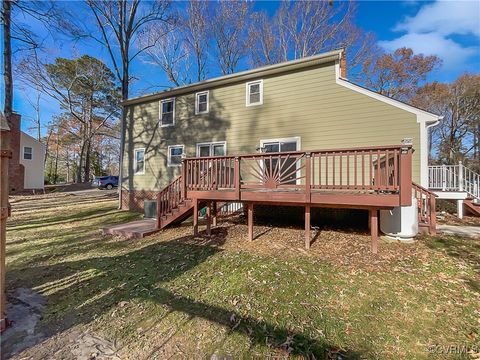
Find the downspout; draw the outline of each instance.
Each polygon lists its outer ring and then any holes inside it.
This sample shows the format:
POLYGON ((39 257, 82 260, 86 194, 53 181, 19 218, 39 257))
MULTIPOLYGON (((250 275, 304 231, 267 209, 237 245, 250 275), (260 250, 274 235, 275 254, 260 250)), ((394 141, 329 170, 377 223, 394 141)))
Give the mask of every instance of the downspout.
MULTIPOLYGON (((429 128, 436 126, 440 123, 441 120, 443 120, 444 116, 440 116, 437 120, 432 121, 429 125, 427 125, 428 121, 425 122, 426 128, 427 140, 428 142, 428 132, 429 128)), ((429 151, 430 147, 431 144, 427 144, 427 151, 429 151)), ((427 154, 430 155, 430 154, 431 153, 427 154)))
POLYGON ((426 169, 423 170, 426 172, 424 176, 421 176, 421 185, 424 187, 428 188, 429 186, 429 163, 430 147, 428 129, 437 125, 438 125, 443 118, 443 116, 439 117, 435 120, 429 120, 431 121, 425 120, 424 123, 424 129, 425 144, 424 142, 425 147, 424 151, 426 152, 426 169))

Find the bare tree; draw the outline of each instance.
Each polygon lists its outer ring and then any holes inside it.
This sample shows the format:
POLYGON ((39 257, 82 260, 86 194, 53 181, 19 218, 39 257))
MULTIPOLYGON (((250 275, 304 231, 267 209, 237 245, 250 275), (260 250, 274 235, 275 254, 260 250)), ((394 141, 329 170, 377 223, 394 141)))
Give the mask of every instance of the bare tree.
MULTIPOLYGON (((161 0, 146 3, 139 0, 128 1, 124 0, 111 1, 91 0, 86 1, 95 18, 99 31, 100 36, 98 38, 92 33, 92 37, 105 47, 107 50, 113 65, 114 71, 121 85, 121 90, 122 100, 128 99, 129 94, 130 70, 130 66, 137 56, 153 45, 149 44, 138 47, 136 47, 138 34, 147 26, 152 23, 159 22, 166 22, 172 20, 168 10, 171 2, 161 0)), ((162 34, 158 34, 159 39, 162 34)))
POLYGON ((2 0, 1 17, 3 40, 3 73, 5 90, 4 93, 4 112, 8 118, 12 111, 14 91, 12 59, 15 52, 38 49, 41 46, 43 39, 39 39, 35 31, 30 29, 26 19, 33 19, 43 25, 46 30, 52 35, 55 30, 55 39, 61 33, 67 32, 72 35, 78 35, 78 32, 72 22, 70 13, 64 9, 59 9, 56 1, 44 1, 2 0), (15 40, 17 44, 15 50, 12 50, 12 40, 15 40))
POLYGON ((140 36, 139 40, 140 44, 146 47, 144 59, 145 62, 160 66, 165 73, 172 84, 179 86, 191 82, 190 73, 191 64, 190 60, 190 50, 182 35, 181 31, 178 27, 165 24, 153 24, 145 33, 140 36), (158 38, 159 33, 164 35, 158 38), (147 46, 147 44, 155 44, 152 46, 147 46))
POLYGON ((365 32, 354 25, 355 4, 350 2, 307 1, 300 1, 296 2, 284 1, 271 20, 266 13, 257 13, 250 29, 250 37, 255 41, 252 50, 252 61, 256 65, 272 64, 294 59, 298 59, 334 49, 347 48, 347 55, 350 68, 354 68, 365 59, 373 45, 373 35, 365 32))
POLYGON ((186 19, 182 19, 181 25, 185 35, 185 39, 190 49, 189 53, 195 65, 195 80, 200 81, 205 79, 207 72, 207 65, 209 46, 209 26, 208 21, 209 17, 208 6, 208 2, 204 1, 200 1, 190 0, 187 7, 187 15, 186 19))
POLYGON ((34 110, 35 111, 35 115, 34 117, 30 116, 28 118, 33 122, 35 131, 36 131, 37 140, 41 142, 41 116, 40 107, 41 93, 39 89, 37 89, 36 93, 33 95, 35 95, 35 99, 33 99, 29 96, 27 94, 26 99, 27 101, 34 110))
POLYGON ((441 60, 435 55, 426 56, 422 54, 414 54, 412 49, 408 48, 400 48, 391 53, 385 53, 381 54, 375 58, 365 61, 363 65, 364 81, 366 86, 384 95, 398 99, 408 101, 414 94, 419 84, 424 81, 430 72, 441 64, 441 60))
POLYGON ((413 104, 431 111, 444 115, 442 122, 436 127, 434 136, 438 146, 438 154, 439 160, 451 164, 460 161, 470 160, 475 160, 475 166, 479 167, 477 150, 478 148, 478 128, 480 125, 480 75, 474 75, 464 74, 452 83, 441 83, 435 82, 425 85, 418 90, 415 97, 411 100, 413 104))
MULTIPOLYGON (((108 1, 94 0, 87 0, 87 3, 95 18, 100 34, 99 38, 93 37, 107 49, 114 68, 115 73, 121 84, 121 97, 122 101, 127 100, 129 95, 130 73, 130 66, 137 56, 143 53, 151 44, 145 46, 135 47, 136 41, 138 35, 144 28, 152 23, 159 22, 166 22, 171 20, 171 16, 168 12, 170 5, 169 0, 158 0, 151 2, 140 2, 140 0, 127 1, 127 0, 108 1)), ((119 177, 121 183, 123 178, 122 169, 125 134, 126 112, 123 111, 120 131, 121 137, 120 144, 120 170, 119 177)), ((119 207, 121 207, 121 190, 119 193, 119 207)))
POLYGON ((195 1, 193 0, 188 3, 185 13, 179 13, 175 15, 176 21, 168 23, 156 23, 149 27, 139 38, 141 46, 146 48, 144 59, 147 62, 161 67, 173 85, 179 86, 198 81, 204 80, 206 76, 209 40, 207 20, 209 17, 207 2, 195 1))
POLYGON ((282 58, 279 45, 282 41, 279 37, 280 35, 276 28, 276 24, 273 24, 272 21, 265 12, 254 13, 252 24, 249 31, 249 36, 254 40, 255 46, 252 50, 251 55, 254 66, 258 66, 277 63, 282 61, 282 58))
POLYGON ((221 0, 215 8, 214 15, 212 21, 211 30, 216 52, 216 60, 223 74, 230 74, 236 71, 240 59, 246 55, 249 51, 248 22, 251 15, 251 3, 243 1, 233 1, 221 0))

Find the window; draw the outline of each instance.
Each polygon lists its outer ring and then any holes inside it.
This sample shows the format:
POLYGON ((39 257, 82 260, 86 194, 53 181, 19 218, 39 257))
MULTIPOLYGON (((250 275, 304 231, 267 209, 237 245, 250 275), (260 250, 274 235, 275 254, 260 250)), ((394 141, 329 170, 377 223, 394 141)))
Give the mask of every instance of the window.
POLYGON ((26 160, 30 160, 32 159, 32 155, 33 151, 32 147, 24 147, 23 150, 23 159, 26 160))
POLYGON ((171 99, 161 100, 160 105, 160 125, 163 126, 170 126, 174 125, 175 121, 175 98, 171 99))
POLYGON ((201 114, 208 113, 209 111, 209 91, 206 91, 202 92, 196 93, 195 112, 196 115, 201 114))
POLYGON ((259 105, 263 104, 263 80, 260 80, 256 81, 250 82, 246 84, 246 106, 250 106, 259 105))
POLYGON ((175 145, 173 146, 169 146, 168 149, 168 155, 167 162, 168 166, 180 166, 182 162, 182 159, 184 155, 184 145, 175 145))
POLYGON ((135 149, 134 152, 134 170, 135 174, 143 174, 145 170, 145 149, 135 149))
POLYGON ((201 143, 197 144, 197 156, 201 157, 220 156, 225 156, 226 154, 226 142, 224 141, 225 142, 221 142, 201 143))

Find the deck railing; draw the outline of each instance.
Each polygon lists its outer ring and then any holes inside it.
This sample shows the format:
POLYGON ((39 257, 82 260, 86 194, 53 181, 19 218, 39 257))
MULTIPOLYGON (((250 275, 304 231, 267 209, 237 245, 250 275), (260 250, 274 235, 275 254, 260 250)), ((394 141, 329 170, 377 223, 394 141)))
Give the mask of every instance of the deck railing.
POLYGON ((480 174, 477 173, 465 166, 460 162, 458 165, 439 165, 429 166, 429 188, 431 189, 445 191, 455 191, 466 192, 477 200, 480 200, 480 174))
POLYGON ((411 160, 412 150, 410 145, 400 145, 396 146, 387 146, 307 151, 250 154, 249 155, 188 158, 184 159, 182 172, 185 180, 184 186, 186 191, 211 191, 226 190, 234 191, 238 194, 243 190, 256 191, 260 190, 281 191, 293 191, 305 193, 307 197, 310 192, 326 190, 335 191, 353 191, 369 193, 384 193, 399 194, 400 200, 400 205, 408 205, 411 201, 411 160))

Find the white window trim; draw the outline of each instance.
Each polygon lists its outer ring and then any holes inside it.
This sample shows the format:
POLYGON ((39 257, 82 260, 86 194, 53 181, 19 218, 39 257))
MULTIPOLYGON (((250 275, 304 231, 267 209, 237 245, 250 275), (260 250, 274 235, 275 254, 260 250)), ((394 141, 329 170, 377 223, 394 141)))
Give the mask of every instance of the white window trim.
POLYGON ((206 91, 197 92, 195 95, 195 115, 205 114, 209 113, 209 92, 208 90, 206 91), (199 96, 205 94, 206 94, 207 98, 207 106, 206 111, 199 112, 199 96))
POLYGON ((23 146, 22 149, 22 160, 27 160, 29 161, 33 160, 33 147, 31 146, 23 146), (31 149, 31 158, 29 159, 25 159, 25 148, 27 147, 31 149))
MULTIPOLYGON (((265 144, 265 143, 276 142, 296 142, 297 146, 297 151, 301 151, 301 137, 297 136, 295 137, 283 138, 263 139, 260 140, 260 147, 263 148, 265 144)), ((296 184, 299 185, 301 184, 301 174, 300 170, 301 166, 300 162, 297 162, 297 175, 296 184)), ((263 165, 262 162, 261 165, 263 165)))
POLYGON ((171 149, 173 148, 177 148, 181 147, 182 149, 182 159, 185 155, 185 146, 182 144, 179 144, 175 145, 169 145, 167 151, 168 151, 167 158, 167 166, 170 167, 177 167, 181 166, 181 162, 180 164, 172 164, 171 161, 171 149))
POLYGON ((263 105, 263 79, 259 80, 257 80, 249 82, 246 83, 246 107, 255 106, 263 105), (249 92, 250 86, 253 84, 260 84, 260 102, 256 103, 250 103, 250 90, 249 92))
POLYGON ((200 146, 210 145, 211 148, 214 145, 223 145, 224 147, 224 151, 225 157, 227 154, 227 142, 225 141, 215 141, 211 142, 207 142, 197 143, 196 146, 196 157, 200 157, 200 146))
POLYGON ((136 175, 140 175, 145 174, 146 154, 145 148, 138 148, 134 149, 134 162, 133 167, 135 176, 136 175), (140 152, 138 151, 143 151, 144 155, 143 167, 142 171, 136 171, 137 167, 137 152, 140 152))
POLYGON ((175 124, 175 117, 176 113, 175 112, 176 102, 175 97, 171 97, 173 98, 164 99, 160 100, 159 105, 159 117, 160 127, 167 127, 174 126, 175 124), (167 102, 171 102, 169 101, 173 101, 173 119, 172 124, 162 124, 162 120, 163 114, 162 109, 163 111, 163 103, 167 102))

